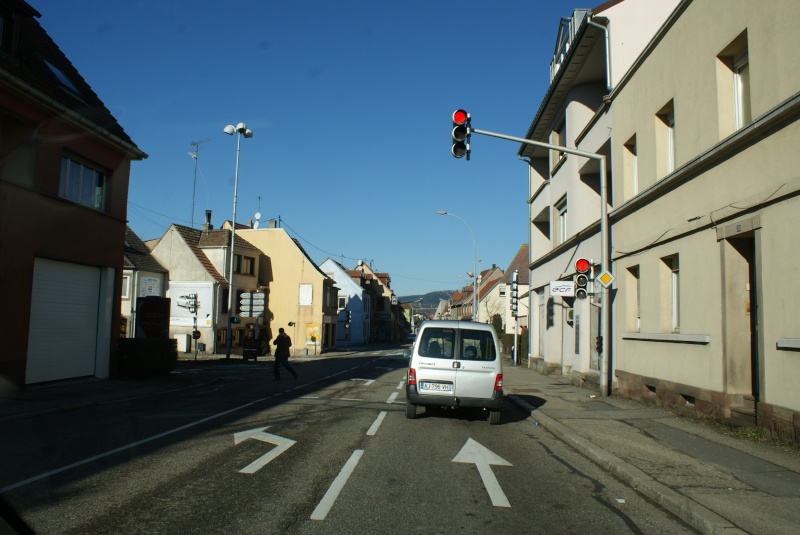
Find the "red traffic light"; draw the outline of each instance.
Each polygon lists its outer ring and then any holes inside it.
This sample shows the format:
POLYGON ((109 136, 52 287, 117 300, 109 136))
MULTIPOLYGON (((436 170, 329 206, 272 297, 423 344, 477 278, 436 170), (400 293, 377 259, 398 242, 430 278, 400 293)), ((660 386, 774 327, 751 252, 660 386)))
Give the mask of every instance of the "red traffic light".
POLYGON ((590 268, 590 262, 586 259, 582 258, 577 260, 575 264, 575 268, 578 273, 587 273, 590 268))
POLYGON ((462 125, 466 123, 469 115, 464 109, 459 109, 453 112, 452 118, 453 122, 458 125, 462 125))

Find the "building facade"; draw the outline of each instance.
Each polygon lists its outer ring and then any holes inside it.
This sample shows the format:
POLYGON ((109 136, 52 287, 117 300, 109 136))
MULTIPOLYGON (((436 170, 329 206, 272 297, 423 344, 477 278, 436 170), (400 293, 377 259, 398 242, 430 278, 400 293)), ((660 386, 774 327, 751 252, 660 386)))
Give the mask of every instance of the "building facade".
POLYGON ((0 117, 0 283, 0 297, 6 305, 0 308, 0 326, 4 349, 0 353, 0 382, 18 386, 83 376, 109 377, 121 369, 115 355, 120 333, 120 311, 130 162, 148 157, 136 145, 37 21, 41 15, 23 0, 1 0, 0 5, 0 117))
POLYGON ((793 21, 800 17, 800 4, 790 0, 777 0, 766 5, 740 0, 698 0, 682 2, 611 96, 614 124, 612 139, 615 208, 612 213, 614 270, 618 287, 614 319, 614 374, 620 391, 629 396, 762 426, 796 442, 800 434, 800 396, 796 387, 800 374, 800 290, 795 282, 800 271, 793 235, 800 221, 800 154, 800 59, 796 53, 800 40, 793 21))

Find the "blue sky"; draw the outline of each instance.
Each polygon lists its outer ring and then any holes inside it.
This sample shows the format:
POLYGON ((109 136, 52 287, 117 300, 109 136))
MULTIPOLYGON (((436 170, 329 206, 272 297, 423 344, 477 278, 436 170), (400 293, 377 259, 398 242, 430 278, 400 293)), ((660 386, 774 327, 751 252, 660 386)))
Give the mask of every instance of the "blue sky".
POLYGON ((473 134, 471 160, 453 158, 450 153, 451 113, 459 107, 470 111, 474 128, 523 137, 547 89, 549 68, 559 22, 582 5, 560 0, 428 1, 182 0, 29 0, 42 24, 148 158, 132 164, 128 211, 129 226, 144 240, 160 237, 172 223, 200 226, 209 208, 215 228, 232 218, 236 139, 223 133, 224 126, 244 121, 255 135, 241 141, 237 221, 244 224, 260 211, 262 225, 277 217, 318 264, 330 256, 351 269, 360 258, 392 276, 392 288, 399 297, 464 286, 473 267, 473 244, 483 270, 495 264, 505 270, 520 246, 527 242, 527 169, 517 158, 518 144, 473 134), (191 142, 205 140, 199 150, 194 217, 191 212, 195 172, 191 142), (436 215, 440 209, 466 220, 436 215))

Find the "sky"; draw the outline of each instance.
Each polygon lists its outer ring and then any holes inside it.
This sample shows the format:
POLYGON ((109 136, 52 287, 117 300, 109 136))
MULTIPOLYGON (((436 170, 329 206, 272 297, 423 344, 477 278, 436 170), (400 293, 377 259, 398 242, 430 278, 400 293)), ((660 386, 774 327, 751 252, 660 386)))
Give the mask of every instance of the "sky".
POLYGON ((400 297, 467 286, 477 252, 479 271, 496 266, 505 270, 520 247, 528 241, 527 165, 516 157, 520 144, 481 135, 471 136, 471 160, 453 158, 450 152, 451 113, 461 107, 470 113, 475 128, 524 138, 549 84, 549 69, 560 19, 585 6, 564 0, 463 0, 457 3, 434 0, 226 0, 27 0, 41 15, 40 22, 147 158, 132 162, 128 202, 128 224, 142 240, 160 238, 172 223, 200 228, 209 209, 215 229, 233 217, 237 137, 224 134, 224 126, 244 122, 254 135, 240 140, 236 222, 258 221, 263 228, 273 219, 301 244, 317 265, 330 257, 352 270, 360 259, 379 272, 390 273, 392 290, 400 297), (195 141, 198 159, 190 157, 195 141), (443 210, 458 217, 436 215, 443 210))

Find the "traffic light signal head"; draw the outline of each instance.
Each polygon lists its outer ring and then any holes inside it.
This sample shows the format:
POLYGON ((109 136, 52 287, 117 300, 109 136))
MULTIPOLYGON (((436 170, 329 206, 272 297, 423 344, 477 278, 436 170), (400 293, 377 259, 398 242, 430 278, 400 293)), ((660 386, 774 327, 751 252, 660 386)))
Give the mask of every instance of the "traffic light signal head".
POLYGON ((587 259, 581 258, 576 261, 575 265, 576 273, 574 278, 575 286, 575 298, 584 299, 588 296, 588 288, 590 263, 587 259))
POLYGON ((460 158, 466 155, 469 161, 469 153, 470 117, 469 113, 462 109, 458 109, 453 113, 452 118, 453 125, 452 132, 452 145, 451 152, 455 158, 460 158))
POLYGON ((234 317, 231 318, 231 323, 234 324, 239 324, 241 321, 239 317, 234 316, 234 317))

